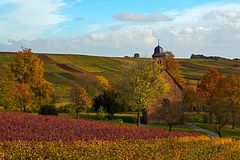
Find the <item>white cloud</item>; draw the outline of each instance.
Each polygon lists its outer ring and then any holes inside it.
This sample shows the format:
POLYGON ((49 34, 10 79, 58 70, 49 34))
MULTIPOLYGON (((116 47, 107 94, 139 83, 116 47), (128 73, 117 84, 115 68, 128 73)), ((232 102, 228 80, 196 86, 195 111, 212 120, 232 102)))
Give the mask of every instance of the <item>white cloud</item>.
POLYGON ((119 13, 113 16, 114 19, 117 20, 121 21, 136 22, 146 23, 153 22, 166 21, 170 21, 171 19, 164 15, 157 13, 152 14, 148 15, 146 15, 138 13, 122 12, 124 13, 119 13))
POLYGON ((1 13, 0 18, 1 19, 0 26, 1 26, 0 31, 1 36, 0 38, 0 42, 6 42, 7 39, 12 39, 19 40, 23 38, 28 39, 33 39, 40 35, 44 30, 51 26, 53 26, 62 22, 67 18, 59 13, 59 11, 65 4, 62 0, 33 0, 35 1, 29 0, 2 0, 0 4, 0 8, 1 7, 9 8, 7 12, 1 13))

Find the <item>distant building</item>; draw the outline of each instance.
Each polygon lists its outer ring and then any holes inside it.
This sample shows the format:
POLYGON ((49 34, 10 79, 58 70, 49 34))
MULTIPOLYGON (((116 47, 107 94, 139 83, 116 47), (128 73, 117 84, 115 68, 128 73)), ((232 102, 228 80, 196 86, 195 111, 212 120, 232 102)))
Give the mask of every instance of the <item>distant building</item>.
POLYGON ((161 121, 159 117, 160 110, 161 106, 162 108, 166 102, 170 105, 174 106, 175 107, 179 107, 182 105, 183 97, 183 92, 182 87, 173 77, 166 69, 165 65, 165 61, 164 63, 166 57, 165 52, 164 52, 162 47, 158 45, 154 50, 152 57, 152 58, 157 61, 155 62, 162 66, 162 72, 163 76, 170 86, 170 90, 166 95, 162 96, 159 97, 157 101, 153 104, 152 104, 147 108, 145 113, 144 114, 144 122, 145 120, 148 124, 155 123, 160 123, 161 121))
POLYGON ((140 54, 138 53, 134 53, 134 58, 140 58, 140 54))
POLYGON ((159 41, 158 43, 158 45, 159 46, 155 47, 154 52, 152 56, 153 59, 157 60, 157 63, 160 65, 164 66, 165 52, 164 53, 163 48, 159 45, 159 41))

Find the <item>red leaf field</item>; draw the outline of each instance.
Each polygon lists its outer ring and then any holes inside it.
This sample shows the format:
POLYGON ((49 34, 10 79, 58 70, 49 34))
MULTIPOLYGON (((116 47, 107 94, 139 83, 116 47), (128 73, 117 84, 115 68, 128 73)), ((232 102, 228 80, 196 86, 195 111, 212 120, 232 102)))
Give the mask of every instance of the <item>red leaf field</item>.
POLYGON ((88 140, 121 140, 144 139, 153 139, 171 137, 194 136, 199 136, 196 134, 191 134, 179 132, 170 132, 159 129, 148 129, 143 127, 139 127, 122 125, 118 125, 110 123, 98 121, 93 121, 78 119, 80 120, 74 119, 57 117, 53 116, 46 116, 27 114, 14 112, 0 111, 0 141, 13 141, 17 140, 26 141, 58 141, 60 140, 65 141, 88 140))

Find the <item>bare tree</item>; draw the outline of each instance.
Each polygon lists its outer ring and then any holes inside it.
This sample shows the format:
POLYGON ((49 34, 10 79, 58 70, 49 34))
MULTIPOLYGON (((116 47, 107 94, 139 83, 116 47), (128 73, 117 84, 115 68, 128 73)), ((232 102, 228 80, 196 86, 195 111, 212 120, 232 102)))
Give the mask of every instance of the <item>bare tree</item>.
POLYGON ((171 130, 173 125, 176 123, 180 122, 180 121, 183 116, 183 105, 181 103, 171 102, 170 103, 169 99, 164 99, 163 98, 161 107, 159 111, 160 112, 159 116, 160 120, 162 120, 166 122, 168 124, 169 128, 169 133, 171 130))

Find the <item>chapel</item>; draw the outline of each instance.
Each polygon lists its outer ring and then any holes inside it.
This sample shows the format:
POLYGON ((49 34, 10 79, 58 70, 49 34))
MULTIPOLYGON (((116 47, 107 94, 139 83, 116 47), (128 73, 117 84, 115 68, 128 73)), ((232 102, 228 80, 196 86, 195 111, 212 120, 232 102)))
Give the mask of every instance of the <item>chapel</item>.
POLYGON ((159 111, 161 107, 167 107, 165 106, 175 105, 175 107, 181 106, 183 101, 183 91, 182 87, 173 77, 167 70, 165 66, 165 61, 166 55, 163 49, 159 44, 159 42, 158 41, 158 45, 155 47, 154 52, 152 55, 152 57, 158 65, 161 65, 162 71, 162 73, 166 81, 170 86, 170 91, 166 94, 165 95, 160 97, 146 109, 146 111, 144 115, 146 123, 150 124, 157 123, 161 123, 161 121, 159 117, 159 111))

